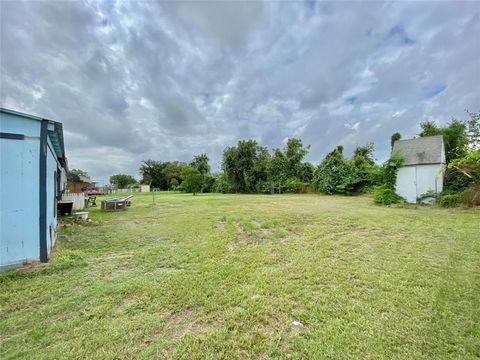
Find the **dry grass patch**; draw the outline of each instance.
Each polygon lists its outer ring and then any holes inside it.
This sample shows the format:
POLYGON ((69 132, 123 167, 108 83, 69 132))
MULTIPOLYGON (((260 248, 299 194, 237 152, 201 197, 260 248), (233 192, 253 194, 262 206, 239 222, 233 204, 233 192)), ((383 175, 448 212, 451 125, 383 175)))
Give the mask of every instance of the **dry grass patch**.
POLYGON ((199 314, 199 310, 196 308, 185 308, 178 311, 171 313, 167 319, 169 332, 173 339, 179 339, 184 337, 185 335, 190 334, 195 337, 203 337, 221 327, 221 323, 218 321, 207 321, 199 314))

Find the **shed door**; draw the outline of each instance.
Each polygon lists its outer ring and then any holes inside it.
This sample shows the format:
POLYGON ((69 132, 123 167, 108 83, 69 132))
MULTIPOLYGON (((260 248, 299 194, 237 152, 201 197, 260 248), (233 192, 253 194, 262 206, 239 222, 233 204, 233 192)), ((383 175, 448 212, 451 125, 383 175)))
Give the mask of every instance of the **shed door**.
POLYGON ((410 203, 415 203, 417 198, 417 190, 416 167, 414 166, 406 166, 408 167, 403 167, 399 169, 397 176, 397 182, 396 191, 399 195, 403 197, 410 203))

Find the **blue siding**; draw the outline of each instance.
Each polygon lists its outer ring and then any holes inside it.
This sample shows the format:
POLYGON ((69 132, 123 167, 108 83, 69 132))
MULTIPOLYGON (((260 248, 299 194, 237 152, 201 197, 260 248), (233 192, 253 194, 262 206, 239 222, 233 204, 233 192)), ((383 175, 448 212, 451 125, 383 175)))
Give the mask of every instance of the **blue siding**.
POLYGON ((13 133, 22 134, 26 136, 40 137, 40 121, 32 119, 21 117, 23 116, 14 115, 2 112, 0 115, 0 132, 13 133))
MULTIPOLYGON (((39 258, 39 189, 39 139, 16 140, 0 139, 0 166, 1 170, 0 181, 0 266, 39 258)), ((19 129, 9 129, 9 132, 24 133, 19 129)), ((29 120, 34 124, 38 121, 29 120)))
MULTIPOLYGON (((40 203, 39 189, 40 185, 40 133, 41 123, 38 119, 1 111, 0 116, 0 132, 26 135, 25 140, 17 140, 4 138, 0 138, 0 270, 14 265, 18 265, 27 260, 39 260, 40 256, 40 203)), ((47 250, 49 253, 54 244, 57 224, 56 209, 56 179, 55 174, 60 166, 49 138, 46 163, 47 168, 46 183, 47 208, 46 219, 47 250)))

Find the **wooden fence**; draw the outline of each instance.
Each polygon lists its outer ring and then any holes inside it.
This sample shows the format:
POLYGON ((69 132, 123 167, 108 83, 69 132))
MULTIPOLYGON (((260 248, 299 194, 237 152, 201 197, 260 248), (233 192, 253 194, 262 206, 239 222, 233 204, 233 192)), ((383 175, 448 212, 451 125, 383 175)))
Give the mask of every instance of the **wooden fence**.
POLYGON ((85 197, 84 193, 66 193, 62 194, 62 200, 74 201, 73 202, 73 206, 72 210, 80 210, 84 208, 85 204, 85 197))

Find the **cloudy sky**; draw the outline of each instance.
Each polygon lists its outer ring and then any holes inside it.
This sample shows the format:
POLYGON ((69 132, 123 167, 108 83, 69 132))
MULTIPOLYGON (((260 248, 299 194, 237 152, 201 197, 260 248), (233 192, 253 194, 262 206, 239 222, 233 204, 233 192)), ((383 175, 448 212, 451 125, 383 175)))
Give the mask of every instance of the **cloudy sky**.
POLYGON ((308 159, 315 164, 337 144, 344 144, 348 156, 355 146, 374 141, 378 160, 384 160, 388 153, 390 135, 397 130, 406 138, 418 134, 418 123, 430 118, 444 124, 453 117, 465 118, 465 109, 480 111, 480 2, 379 2, 139 2, 94 2, 90 1, 3 2, 1 6, 1 106, 63 122, 67 154, 71 168, 81 168, 100 181, 120 171, 137 176, 141 159, 190 161, 194 154, 207 153, 215 170, 220 168, 222 149, 242 139, 253 139, 270 148, 282 147, 287 137, 298 137, 312 146, 308 159))

